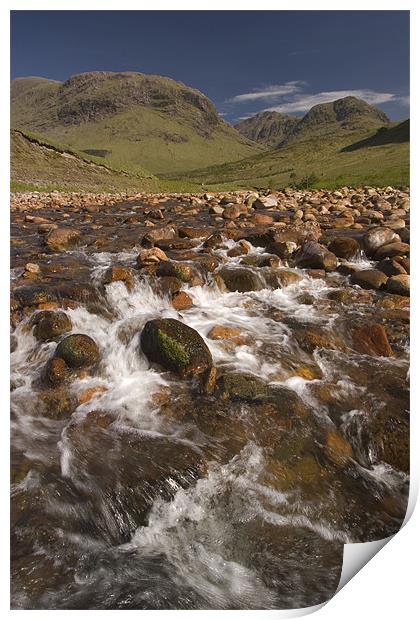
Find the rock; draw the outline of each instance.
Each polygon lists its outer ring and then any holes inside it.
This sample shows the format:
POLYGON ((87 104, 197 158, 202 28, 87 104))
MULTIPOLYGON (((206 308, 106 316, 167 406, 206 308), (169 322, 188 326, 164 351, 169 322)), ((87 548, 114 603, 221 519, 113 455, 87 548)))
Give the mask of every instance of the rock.
POLYGON ((363 246, 365 251, 368 256, 373 256, 378 249, 382 246, 391 243, 395 241, 399 241, 398 235, 392 230, 388 228, 384 227, 378 227, 370 229, 366 232, 363 238, 363 246))
POLYGON ((337 260, 335 255, 324 246, 314 241, 307 241, 302 246, 295 256, 297 266, 304 268, 326 269, 324 271, 333 271, 337 266, 337 260))
POLYGON ((351 283, 365 289, 373 289, 378 290, 385 287, 387 282, 388 278, 383 272, 375 269, 371 269, 365 270, 358 271, 352 274, 350 278, 351 283))
POLYGON ((375 252, 374 257, 375 260, 381 260, 387 257, 391 258, 395 256, 407 255, 410 251, 410 245, 402 242, 395 242, 388 244, 382 246, 375 252))
POLYGON ((215 215, 222 216, 224 212, 224 208, 222 206, 216 205, 210 206, 209 213, 215 215))
POLYGON ((285 259, 290 257, 297 248, 297 244, 293 241, 275 242, 275 241, 268 244, 265 249, 267 253, 273 254, 281 258, 285 259))
POLYGON ((90 401, 97 396, 102 394, 108 390, 104 385, 97 385, 92 387, 84 389, 83 391, 78 394, 78 404, 84 404, 90 401))
POLYGON ((186 263, 180 262, 165 261, 159 263, 156 272, 156 276, 162 276, 175 277, 184 282, 190 282, 198 275, 194 267, 186 263))
MULTIPOLYGON (((178 231, 179 238, 187 238, 191 239, 207 237, 209 236, 209 229, 205 228, 180 227, 178 231)), ((223 213, 223 208, 222 211, 223 213)))
POLYGON ((72 330, 72 323, 70 318, 62 311, 42 311, 35 314, 32 320, 32 325, 34 325, 34 336, 41 341, 47 341, 54 340, 63 334, 72 330))
POLYGON ((233 268, 223 267, 218 273, 223 280, 228 290, 232 292, 238 291, 239 292, 258 291, 265 287, 257 274, 249 269, 243 268, 233 268))
POLYGON ((241 210, 240 210, 238 205, 230 205, 225 208, 223 212, 223 218, 227 220, 233 220, 238 218, 241 214, 241 210))
POLYGON ((108 268, 104 275, 103 283, 106 285, 116 281, 122 281, 126 285, 127 289, 131 290, 134 285, 134 272, 130 267, 126 267, 121 265, 115 265, 108 268))
POLYGON ((351 444, 336 430, 328 429, 326 432, 325 445, 326 443, 326 455, 337 467, 344 467, 353 457, 353 450, 351 444))
POLYGON ((200 390, 202 394, 209 395, 213 394, 216 388, 217 370, 215 366, 212 366, 200 375, 200 390))
POLYGON ((360 250, 360 246, 357 240, 350 237, 343 237, 336 237, 329 243, 328 248, 333 254, 339 258, 350 259, 356 257, 360 250))
POLYGON ((267 214, 260 213, 256 213, 251 219, 250 221, 257 225, 269 225, 273 223, 274 219, 273 217, 267 214))
POLYGON ((241 331, 237 328, 220 325, 216 325, 211 329, 207 335, 208 338, 212 340, 216 340, 237 339, 241 338, 241 331))
POLYGON ((63 359, 58 357, 52 357, 47 363, 44 370, 44 375, 46 380, 50 385, 57 386, 64 383, 70 378, 71 372, 69 368, 63 359))
POLYGON ((155 228, 144 235, 141 241, 141 245, 144 247, 153 247, 157 241, 166 240, 172 240, 178 235, 176 230, 173 226, 169 225, 164 227, 159 228, 155 228))
POLYGON ((153 264, 156 264, 162 261, 167 261, 169 260, 167 256, 164 251, 159 248, 155 247, 153 248, 140 250, 140 252, 137 258, 137 264, 139 268, 153 264))
POLYGON ((55 252, 59 252, 67 250, 72 248, 76 246, 80 243, 81 239, 79 230, 71 228, 56 228, 49 233, 47 237, 45 242, 49 249, 55 252))
POLYGON ((261 196, 257 198, 253 201, 252 206, 256 209, 263 209, 267 208, 276 207, 278 204, 278 199, 274 196, 271 195, 267 196, 261 196))
POLYGON ((61 420, 69 418, 76 408, 77 404, 75 397, 71 395, 67 389, 60 387, 56 388, 53 388, 40 393, 39 396, 42 406, 41 411, 44 416, 56 420, 61 420))
POLYGON ((372 421, 371 436, 372 444, 371 451, 376 457, 378 461, 383 461, 397 469, 408 473, 410 468, 410 435, 408 419, 404 418, 400 412, 391 412, 387 410, 379 411, 372 421))
POLYGON ((177 292, 182 288, 183 284, 179 278, 167 276, 159 278, 158 282, 160 291, 164 294, 173 294, 177 292))
POLYGON ((235 373, 225 373, 219 378, 218 385, 221 397, 222 398, 232 400, 255 401, 261 401, 269 396, 269 387, 260 379, 252 375, 243 373, 235 373))
POLYGON ((386 289, 389 293, 405 296, 410 296, 410 276, 407 274, 401 274, 390 277, 387 282, 386 289))
POLYGON ((56 349, 55 354, 56 357, 61 357, 70 368, 89 368, 98 362, 100 357, 98 346, 92 338, 83 334, 72 334, 60 342, 56 349))
POLYGON ((213 365, 210 351, 199 333, 187 325, 174 319, 155 319, 147 322, 141 334, 141 347, 144 353, 149 360, 177 373, 182 377, 187 377, 203 373, 213 365))
POLYGON ((353 332, 353 346, 358 352, 366 355, 387 357, 391 357, 393 353, 392 349, 389 343, 386 331, 383 325, 377 324, 371 324, 360 327, 353 332))
POLYGON ((282 270, 280 271, 275 271, 275 277, 278 281, 278 285, 281 289, 301 281, 303 279, 301 275, 294 271, 282 270))
POLYGON ((191 297, 187 293, 183 291, 177 291, 172 294, 172 304, 174 308, 178 311, 185 310, 193 306, 193 301, 191 297))
POLYGON ((38 274, 40 272, 40 268, 38 264, 34 263, 27 263, 25 266, 25 270, 30 273, 34 274, 38 274))
POLYGON ((299 345, 302 350, 308 353, 313 353, 318 348, 338 350, 345 350, 345 344, 339 336, 323 329, 317 328, 315 325, 310 327, 299 327, 293 330, 293 334, 299 345))
POLYGON ((389 277, 396 275, 406 274, 407 273, 403 266, 398 262, 389 258, 384 259, 376 266, 378 270, 382 271, 384 273, 389 277))

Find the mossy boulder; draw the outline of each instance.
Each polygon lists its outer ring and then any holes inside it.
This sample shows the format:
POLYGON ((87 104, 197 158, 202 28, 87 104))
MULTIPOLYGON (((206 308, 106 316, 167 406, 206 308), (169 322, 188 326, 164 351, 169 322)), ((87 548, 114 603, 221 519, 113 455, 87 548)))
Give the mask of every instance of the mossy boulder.
POLYGON ((72 327, 71 319, 62 311, 42 311, 35 314, 32 320, 32 325, 34 325, 34 336, 41 341, 47 341, 54 340, 63 334, 71 331, 72 327))
POLYGON ((270 393, 268 386, 260 379, 256 376, 244 373, 238 373, 230 372, 222 375, 218 385, 221 397, 224 399, 248 401, 260 401, 268 398, 270 393))
POLYGON ((55 351, 55 357, 61 357, 70 368, 87 368, 92 366, 98 362, 100 357, 99 349, 95 341, 87 335, 81 334, 72 334, 60 342, 55 351))
POLYGON ((51 385, 56 386, 65 383, 69 378, 71 373, 70 369, 62 358, 58 357, 52 357, 47 363, 44 370, 44 374, 46 382, 51 385))
POLYGON ((155 319, 147 322, 142 331, 140 340, 141 348, 148 359, 167 369, 175 372, 182 377, 187 377, 203 373, 213 365, 211 353, 200 334, 189 326, 175 319, 155 319))

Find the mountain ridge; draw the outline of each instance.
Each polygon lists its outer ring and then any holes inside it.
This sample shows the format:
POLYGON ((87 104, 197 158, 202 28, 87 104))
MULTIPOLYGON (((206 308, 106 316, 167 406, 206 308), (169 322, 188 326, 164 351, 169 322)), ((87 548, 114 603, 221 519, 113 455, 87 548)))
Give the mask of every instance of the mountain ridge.
POLYGON ((277 148, 296 140, 306 139, 316 134, 337 133, 343 133, 365 129, 370 130, 385 125, 389 125, 390 121, 386 114, 378 108, 356 97, 349 96, 334 101, 315 105, 302 117, 286 115, 274 110, 263 111, 235 125, 235 128, 247 137, 253 136, 254 140, 263 144, 277 148))
POLYGON ((33 76, 14 80, 11 85, 11 117, 12 127, 26 131, 38 131, 48 137, 79 151, 94 150, 106 151, 109 163, 113 165, 140 166, 157 173, 172 171, 180 172, 195 167, 197 159, 201 158, 204 166, 223 161, 234 161, 261 151, 263 147, 250 141, 225 122, 219 115, 214 105, 203 93, 170 78, 133 72, 94 71, 77 74, 62 82, 33 76))

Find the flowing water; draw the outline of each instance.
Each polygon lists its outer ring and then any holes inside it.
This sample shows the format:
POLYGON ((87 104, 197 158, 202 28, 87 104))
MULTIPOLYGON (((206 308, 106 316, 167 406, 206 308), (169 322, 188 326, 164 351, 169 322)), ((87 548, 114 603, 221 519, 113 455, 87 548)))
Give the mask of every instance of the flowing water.
MULTIPOLYGON (((57 343, 36 341, 30 321, 36 308, 18 317, 13 328, 16 347, 11 355, 12 405, 12 606, 18 609, 271 609, 310 606, 327 600, 335 592, 340 576, 344 543, 376 540, 397 531, 404 517, 409 477, 395 463, 385 462, 378 448, 376 420, 380 418, 387 429, 406 413, 408 361, 406 323, 393 315, 360 289, 343 304, 333 297, 338 291, 349 290, 348 278, 335 272, 323 278, 310 277, 304 270, 288 267, 302 279, 283 288, 268 286, 264 268, 255 266, 265 254, 263 247, 250 246, 247 268, 262 278, 263 289, 249 292, 221 292, 209 273, 200 285, 183 287, 193 299, 193 307, 177 313, 168 295, 156 288, 148 276, 137 270, 132 288, 120 281, 102 285, 104 273, 111 263, 134 267, 139 246, 123 247, 115 240, 104 252, 91 249, 69 251, 62 255, 37 255, 38 262, 53 273, 48 285, 72 281, 91 287, 95 299, 63 308, 72 321, 72 332, 90 335, 98 345, 102 356, 95 372, 74 378, 66 393, 47 399, 42 372, 57 343), (177 318, 198 331, 210 349, 219 373, 231 371, 257 376, 277 395, 275 404, 202 395, 197 384, 150 365, 138 343, 143 324, 156 317, 177 318), (394 358, 363 356, 346 345, 351 324, 376 320, 382 311, 391 328, 394 358), (241 337, 236 343, 207 337, 216 324, 240 329, 241 337), (298 334, 313 330, 324 338, 322 345, 308 348, 298 334), (297 396, 305 412, 298 420, 288 412, 290 390, 297 396), (89 387, 97 390, 89 400, 79 398, 89 387), (329 438, 342 437, 331 453, 329 438), (60 413, 55 415, 56 403, 61 397, 60 413)), ((25 239, 14 261, 12 275, 21 286, 23 265, 36 249, 28 231, 15 237, 25 239)), ((222 265, 243 266, 243 256, 229 258, 228 251, 238 246, 230 239, 213 252, 222 265)), ((200 254, 204 247, 198 243, 192 250, 200 254)))

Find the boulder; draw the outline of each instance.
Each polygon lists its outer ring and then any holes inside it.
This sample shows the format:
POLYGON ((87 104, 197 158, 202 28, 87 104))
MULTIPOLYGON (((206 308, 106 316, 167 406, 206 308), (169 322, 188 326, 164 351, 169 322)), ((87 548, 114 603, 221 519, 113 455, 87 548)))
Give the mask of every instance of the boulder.
POLYGON ((157 276, 171 277, 175 277, 184 282, 190 282, 198 275, 194 267, 187 263, 179 262, 167 261, 163 261, 158 264, 156 272, 157 276))
POLYGON ((271 195, 267 196, 261 196, 257 198, 253 201, 252 206, 256 209, 261 209, 270 208, 278 206, 278 200, 275 196, 271 195))
POLYGON ((390 357, 394 354, 389 343, 386 331, 383 325, 377 324, 371 324, 360 327, 353 332, 353 346, 358 352, 362 354, 374 356, 390 357))
POLYGON ((155 247, 153 248, 140 250, 140 252, 137 258, 137 264, 139 268, 158 263, 161 261, 167 261, 169 260, 167 256, 164 251, 159 248, 155 247))
POLYGON ((71 319, 62 311, 42 311, 35 314, 32 320, 32 325, 34 325, 34 336, 41 341, 47 341, 54 340, 63 334, 71 331, 72 327, 71 319))
POLYGON ((149 360, 177 373, 182 377, 187 377, 203 373, 213 365, 210 351, 199 333, 187 325, 175 319, 155 319, 147 322, 141 334, 140 342, 142 350, 149 360))
POLYGON ((368 256, 373 256, 378 249, 382 246, 400 240, 399 236, 392 230, 388 228, 384 227, 377 227, 371 229, 367 231, 363 237, 363 247, 365 251, 368 256))
POLYGON ((71 372, 65 361, 61 358, 57 357, 52 357, 47 363, 44 370, 44 375, 47 383, 53 386, 57 386, 64 383, 70 378, 71 372))
POLYGON ((273 241, 266 246, 266 252, 273 254, 281 258, 285 259, 290 257, 297 248, 297 244, 292 241, 273 241))
POLYGON ((395 256, 400 256, 408 254, 410 251, 410 245, 402 242, 394 242, 382 246, 375 252, 374 257, 375 260, 381 260, 385 258, 391 258, 395 256))
POLYGON ((80 243, 81 239, 79 230, 71 228, 56 228, 49 233, 47 237, 45 242, 48 248, 52 251, 57 252, 61 252, 72 248, 76 246, 80 243))
POLYGON ((58 345, 55 352, 55 357, 59 357, 63 359, 70 368, 89 368, 98 362, 100 357, 99 349, 95 341, 89 336, 82 334, 73 334, 63 339, 58 345))
POLYGON ((351 275, 350 280, 351 283, 365 289, 373 289, 378 290, 385 287, 387 282, 388 278, 383 272, 375 269, 371 269, 367 270, 361 270, 356 272, 351 275))
POLYGON ((243 268, 235 268, 233 269, 225 267, 219 271, 219 274, 223 280, 228 290, 232 292, 236 291, 240 292, 257 291, 265 287, 257 274, 249 269, 243 268))
POLYGON ((187 293, 183 291, 177 291, 172 294, 172 306, 178 311, 185 310, 193 306, 193 301, 191 297, 187 293))
POLYGON ((225 373, 219 378, 218 385, 221 398, 231 400, 254 401, 260 401, 267 398, 269 395, 269 388, 262 380, 255 376, 250 374, 229 372, 230 373, 225 373))
POLYGON ((339 236, 341 237, 336 237, 329 243, 328 248, 336 257, 346 259, 350 259, 356 257, 360 250, 360 246, 357 240, 351 237, 339 236))
POLYGON ((397 275, 405 274, 407 273, 403 266, 398 262, 390 258, 386 258, 379 262, 376 267, 379 270, 386 274, 389 277, 397 275))
POLYGON ((335 255, 324 246, 314 241, 307 241, 302 246, 295 256, 297 266, 303 268, 323 269, 326 271, 333 271, 337 266, 337 260, 335 255))
POLYGON ((410 296, 410 276, 407 274, 401 274, 390 277, 387 282, 386 289, 389 293, 395 294, 403 296, 410 296))
POLYGON ((173 226, 169 225, 159 228, 155 228, 144 235, 141 241, 141 245, 144 247, 153 247, 157 241, 170 240, 174 239, 177 235, 177 231, 173 226))
POLYGON ((129 267, 124 266, 120 265, 113 265, 107 269, 104 275, 103 282, 105 285, 116 281, 120 281, 124 283, 129 290, 133 288, 134 282, 134 274, 133 270, 129 267))

